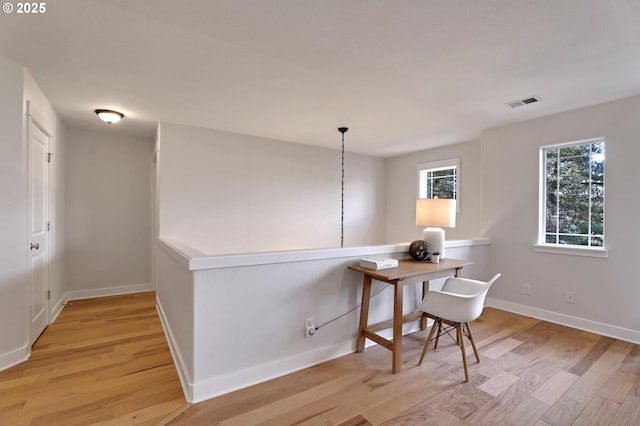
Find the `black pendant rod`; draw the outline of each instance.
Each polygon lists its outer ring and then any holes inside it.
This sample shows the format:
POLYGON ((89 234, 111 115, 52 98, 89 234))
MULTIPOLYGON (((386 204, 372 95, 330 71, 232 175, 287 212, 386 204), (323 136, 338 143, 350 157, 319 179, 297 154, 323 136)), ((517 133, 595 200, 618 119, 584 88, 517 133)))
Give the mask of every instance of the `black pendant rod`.
POLYGON ((341 170, 342 174, 341 179, 341 249, 344 244, 344 155, 345 151, 344 146, 344 133, 348 131, 348 127, 341 127, 337 129, 342 135, 342 165, 341 170))

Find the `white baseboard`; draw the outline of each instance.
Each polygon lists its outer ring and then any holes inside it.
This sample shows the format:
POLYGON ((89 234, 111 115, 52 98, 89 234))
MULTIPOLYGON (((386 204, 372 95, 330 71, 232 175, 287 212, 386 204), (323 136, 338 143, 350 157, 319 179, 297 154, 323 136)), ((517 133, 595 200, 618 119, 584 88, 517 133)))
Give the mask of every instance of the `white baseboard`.
POLYGON ((355 340, 343 343, 325 346, 311 351, 284 358, 217 376, 208 378, 199 382, 193 386, 193 404, 240 389, 260 383, 316 365, 354 352, 355 348, 355 340))
POLYGON ((109 296, 142 292, 151 291, 155 291, 155 287, 150 283, 146 283, 144 284, 139 284, 127 285, 86 290, 74 290, 66 292, 66 300, 75 300, 109 296))
POLYGON ((0 355, 0 372, 25 361, 30 357, 31 353, 31 349, 30 345, 26 344, 19 348, 9 352, 0 355))
POLYGON ((527 316, 570 327, 602 335, 637 344, 640 344, 640 332, 635 330, 628 329, 612 325, 550 311, 497 299, 486 297, 486 306, 488 306, 507 311, 527 316))
POLYGON ((185 398, 190 403, 197 402, 199 401, 194 401, 194 385, 185 363, 165 315, 165 314, 160 301, 156 296, 156 307, 169 347, 171 353, 177 370, 185 398))
MULTIPOLYGON (((317 365, 355 352, 356 348, 356 339, 354 335, 354 338, 345 342, 325 346, 285 358, 275 360, 262 364, 205 379, 192 386, 192 402, 196 403, 279 377, 317 365)), ((403 324, 403 335, 409 334, 419 330, 419 322, 403 324)), ((392 338, 392 330, 383 330, 377 334, 390 339, 392 338)), ((366 338, 366 348, 378 344, 366 338)))
POLYGON ((50 311, 50 319, 49 324, 52 324, 57 318, 62 310, 69 299, 68 293, 65 293, 50 311))

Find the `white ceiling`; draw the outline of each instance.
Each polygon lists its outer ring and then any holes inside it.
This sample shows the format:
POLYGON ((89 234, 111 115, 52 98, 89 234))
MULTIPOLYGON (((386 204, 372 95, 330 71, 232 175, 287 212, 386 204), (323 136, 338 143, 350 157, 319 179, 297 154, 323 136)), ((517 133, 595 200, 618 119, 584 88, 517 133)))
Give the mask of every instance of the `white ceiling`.
POLYGON ((620 98, 640 93, 640 0, 181 0, 48 0, 44 15, 0 14, 0 56, 26 66, 66 123, 72 127, 105 129, 92 111, 97 108, 114 108, 128 116, 113 131, 153 136, 156 121, 167 121, 340 149, 339 125, 351 128, 345 136, 347 150, 381 156, 389 156, 477 138, 483 129, 620 98), (503 103, 534 95, 544 101, 512 110, 503 103))

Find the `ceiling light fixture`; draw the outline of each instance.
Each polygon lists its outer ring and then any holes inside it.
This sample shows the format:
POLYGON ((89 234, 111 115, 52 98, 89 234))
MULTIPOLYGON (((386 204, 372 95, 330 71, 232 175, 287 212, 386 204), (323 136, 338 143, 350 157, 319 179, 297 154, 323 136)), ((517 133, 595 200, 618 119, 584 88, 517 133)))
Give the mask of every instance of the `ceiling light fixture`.
POLYGON ((101 109, 96 109, 95 112, 101 120, 109 124, 118 123, 123 117, 124 119, 124 114, 113 110, 101 109))

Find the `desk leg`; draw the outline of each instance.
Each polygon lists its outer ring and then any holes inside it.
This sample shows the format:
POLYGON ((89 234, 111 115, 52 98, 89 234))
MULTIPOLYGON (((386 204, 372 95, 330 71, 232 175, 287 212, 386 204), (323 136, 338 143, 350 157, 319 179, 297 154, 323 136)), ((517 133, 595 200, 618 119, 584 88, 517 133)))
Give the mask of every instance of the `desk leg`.
POLYGON ((393 329, 392 354, 392 373, 398 373, 401 371, 402 361, 402 333, 403 301, 403 286, 402 281, 400 281, 394 285, 394 306, 393 329))
POLYGON ((364 330, 367 328, 368 320, 368 314, 372 280, 371 276, 364 275, 363 282, 362 299, 360 317, 356 350, 361 353, 364 350, 365 342, 364 330))
MULTIPOLYGON (((430 281, 426 280, 422 283, 422 299, 423 301, 429 289, 429 282, 430 281)), ((420 329, 424 331, 427 327, 427 318, 423 316, 420 320, 420 329)))

